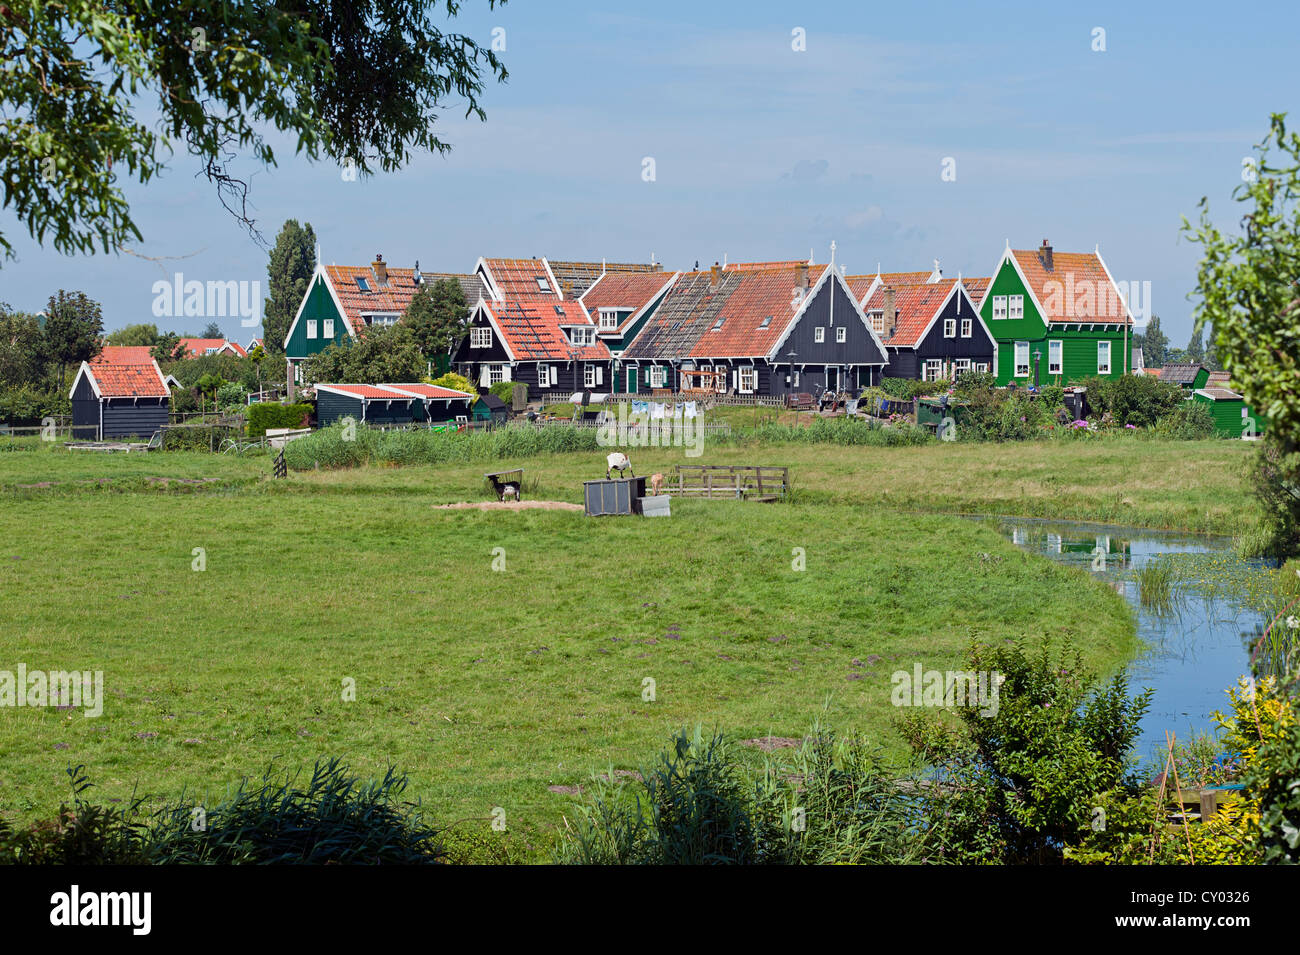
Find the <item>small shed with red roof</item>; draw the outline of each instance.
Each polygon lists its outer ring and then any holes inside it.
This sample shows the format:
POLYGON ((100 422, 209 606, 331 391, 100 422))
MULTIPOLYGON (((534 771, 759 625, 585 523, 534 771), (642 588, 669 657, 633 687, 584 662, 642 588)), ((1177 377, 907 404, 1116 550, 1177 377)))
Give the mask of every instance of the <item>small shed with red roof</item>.
POLYGON ((82 363, 70 391, 73 413, 73 434, 76 438, 94 440, 135 436, 149 438, 169 423, 170 390, 156 361, 144 349, 108 347, 92 361, 82 363))
POLYGON ((461 416, 468 417, 473 402, 477 396, 424 383, 398 383, 376 384, 337 383, 315 385, 317 396, 317 421, 322 428, 347 417, 374 427, 400 427, 416 424, 445 423, 461 416))

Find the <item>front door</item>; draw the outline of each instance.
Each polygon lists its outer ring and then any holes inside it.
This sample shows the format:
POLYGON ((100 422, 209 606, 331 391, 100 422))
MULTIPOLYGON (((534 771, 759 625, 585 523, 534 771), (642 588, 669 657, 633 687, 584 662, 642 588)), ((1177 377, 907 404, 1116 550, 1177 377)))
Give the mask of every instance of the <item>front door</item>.
POLYGON ((826 370, 826 387, 828 391, 839 391, 839 368, 828 366, 826 370))
POLYGON ((627 369, 627 375, 626 379, 627 385, 627 392, 634 394, 638 391, 638 368, 632 367, 627 369))

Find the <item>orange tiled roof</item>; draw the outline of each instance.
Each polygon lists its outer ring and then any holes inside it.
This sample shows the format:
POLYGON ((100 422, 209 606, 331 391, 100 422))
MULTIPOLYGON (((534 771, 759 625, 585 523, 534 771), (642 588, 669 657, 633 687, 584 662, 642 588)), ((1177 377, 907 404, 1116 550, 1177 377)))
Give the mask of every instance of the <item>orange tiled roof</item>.
POLYGON ((663 265, 656 263, 621 263, 566 261, 559 261, 547 258, 547 263, 560 287, 560 291, 565 298, 581 298, 603 274, 612 273, 663 273, 663 265))
POLYGON ((117 364, 110 362, 85 363, 85 371, 91 378, 101 397, 157 398, 170 397, 170 392, 156 363, 151 358, 148 363, 117 364))
POLYGON ((730 263, 722 267, 728 271, 766 271, 776 269, 794 269, 801 265, 808 264, 807 260, 801 259, 793 260, 777 260, 765 262, 744 262, 730 263))
POLYGON ((991 277, 978 277, 972 278, 962 277, 961 281, 974 305, 978 308, 982 305, 983 298, 992 280, 991 277))
MULTIPOLYGON (((897 325, 893 335, 885 341, 885 345, 908 347, 915 346, 956 283, 956 279, 942 279, 935 283, 924 282, 897 286, 882 284, 863 307, 865 311, 883 310, 886 288, 893 288, 897 325)), ((885 325, 888 330, 889 322, 887 315, 885 325)))
MULTIPOLYGON (((740 281, 731 290, 712 323, 703 328, 689 354, 696 358, 757 357, 767 355, 781 338, 801 306, 792 306, 793 293, 800 280, 800 268, 805 262, 793 261, 772 266, 767 263, 748 263, 737 265, 740 281)), ((807 267, 809 289, 817 285, 828 266, 824 264, 807 267)))
MULTIPOLYGON (((913 271, 882 273, 878 273, 882 283, 895 286, 921 284, 926 283, 933 273, 931 269, 924 271, 913 271)), ((846 276, 845 281, 855 298, 861 303, 869 291, 873 282, 877 277, 877 273, 850 276, 846 276)))
POLYGON ((581 302, 591 316, 596 319, 600 308, 614 308, 631 310, 620 325, 620 331, 623 324, 655 298, 675 276, 671 273, 644 271, 606 272, 582 295, 581 302))
POLYGON ((135 364, 150 365, 154 360, 149 346, 104 346, 99 354, 89 362, 93 365, 108 364, 124 365, 135 364))
POLYGON ((478 278, 474 275, 455 273, 421 272, 421 284, 415 284, 415 269, 387 267, 387 285, 381 287, 371 266, 342 266, 333 265, 324 267, 330 282, 343 308, 346 320, 355 334, 363 334, 366 327, 365 314, 376 313, 402 315, 417 291, 423 286, 445 279, 452 279, 460 284, 468 306, 473 308, 485 293, 478 278), (366 281, 367 290, 363 291, 357 283, 358 276, 366 281))
POLYGON ((562 290, 556 288, 544 259, 519 259, 485 258, 484 263, 503 299, 536 298, 552 295, 563 298, 562 290), (540 282, 546 283, 544 289, 540 282))
POLYGON ((1052 252, 1052 269, 1047 268, 1042 250, 1011 250, 1013 255, 1034 295, 1044 312, 1043 317, 1047 322, 1100 322, 1129 323, 1127 312, 1097 253, 1052 252))
POLYGON ((223 338, 181 338, 178 343, 191 358, 205 355, 210 348, 219 352, 228 347, 241 357, 247 354, 245 349, 237 343, 223 338))
MULTIPOLYGON (((530 298, 518 298, 484 303, 511 353, 519 361, 550 360, 568 360, 574 356, 574 350, 561 326, 580 326, 595 327, 581 303, 576 301, 534 296, 530 298)), ((612 357, 607 346, 598 339, 594 345, 581 347, 576 350, 576 358, 583 360, 607 360, 612 357)))

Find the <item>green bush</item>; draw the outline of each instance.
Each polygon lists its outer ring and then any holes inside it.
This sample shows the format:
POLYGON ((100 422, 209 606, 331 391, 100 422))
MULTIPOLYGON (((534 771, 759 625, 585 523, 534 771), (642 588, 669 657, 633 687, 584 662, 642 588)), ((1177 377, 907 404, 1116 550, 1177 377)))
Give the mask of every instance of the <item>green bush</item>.
POLYGON ((1214 437, 1216 433, 1213 416, 1208 406, 1200 401, 1184 400, 1156 421, 1153 430, 1155 434, 1161 437, 1178 440, 1201 440, 1214 437))
POLYGON ((189 424, 169 428, 164 432, 162 448, 168 451, 218 451, 223 441, 235 434, 235 429, 229 426, 212 424, 189 424))
POLYGON ((92 786, 84 772, 84 765, 67 769, 73 792, 73 804, 61 806, 56 817, 16 829, 0 818, 0 865, 140 865, 149 862, 144 823, 139 819, 139 800, 124 807, 105 807, 94 805, 83 799, 83 793, 92 786))
POLYGON ((430 384, 474 395, 479 393, 478 388, 466 377, 454 372, 449 372, 436 379, 431 380, 430 384))
POLYGON ((0 389, 0 421, 15 427, 39 426, 45 416, 67 415, 71 413, 71 402, 66 393, 53 389, 40 388, 30 384, 0 389))
POLYGON ((1054 421, 1054 408, 1049 408, 1047 400, 1018 389, 1014 391, 1003 389, 971 389, 966 396, 967 405, 957 413, 957 436, 960 441, 990 441, 999 442, 1030 439, 1043 436, 1048 425, 1054 421))
POLYGON ((524 389, 525 396, 524 400, 527 401, 527 384, 507 381, 502 381, 490 386, 489 392, 506 403, 508 407, 512 403, 514 388, 519 387, 524 389))
POLYGON ((931 786, 925 809, 932 846, 944 860, 962 863, 1043 863, 1060 861, 1065 846, 1090 819, 1098 794, 1115 791, 1138 792, 1132 748, 1150 701, 1150 690, 1130 698, 1124 671, 1105 683, 1083 667, 1077 654, 1052 659, 1048 645, 1032 658, 1021 641, 1010 646, 973 646, 967 667, 971 672, 1002 676, 995 706, 958 706, 962 729, 955 735, 936 734, 926 718, 913 715, 900 721, 905 737, 918 755, 936 763, 938 785, 931 786))
POLYGON ((249 405, 247 413, 247 429, 250 437, 262 437, 268 429, 283 428, 301 428, 305 419, 309 421, 314 410, 313 405, 305 403, 286 405, 275 402, 266 402, 249 405))
POLYGON ((951 386, 947 380, 931 381, 922 381, 918 379, 882 377, 879 387, 887 396, 907 400, 920 396, 927 395, 941 394, 947 391, 951 386))
POLYGON ((1175 411, 1184 402, 1185 394, 1179 386, 1146 374, 1128 374, 1115 377, 1091 377, 1080 382, 1087 390, 1087 400, 1091 411, 1099 415, 1110 414, 1117 425, 1152 426, 1160 419, 1175 411))

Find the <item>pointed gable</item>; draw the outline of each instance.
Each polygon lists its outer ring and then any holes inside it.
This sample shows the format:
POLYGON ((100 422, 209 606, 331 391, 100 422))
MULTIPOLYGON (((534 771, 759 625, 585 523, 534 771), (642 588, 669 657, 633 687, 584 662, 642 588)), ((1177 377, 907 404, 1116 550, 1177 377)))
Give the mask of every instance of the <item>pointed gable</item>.
POLYGON ((1098 253, 1079 253, 1057 252, 1045 242, 1042 248, 1034 250, 1011 250, 1010 254, 1039 307, 1043 319, 1050 323, 1131 323, 1132 318, 1098 253))

